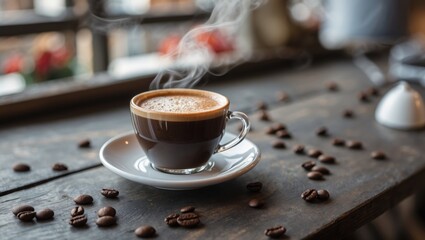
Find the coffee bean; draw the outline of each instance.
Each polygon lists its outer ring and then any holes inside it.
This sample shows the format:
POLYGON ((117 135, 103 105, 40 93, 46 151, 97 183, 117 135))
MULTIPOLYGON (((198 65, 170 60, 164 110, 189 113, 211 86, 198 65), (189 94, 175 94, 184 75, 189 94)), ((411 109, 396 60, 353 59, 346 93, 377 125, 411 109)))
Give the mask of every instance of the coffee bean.
POLYGON ((68 167, 64 164, 60 163, 56 163, 52 166, 52 170, 55 171, 64 171, 68 170, 68 167))
POLYGON ((387 158, 385 153, 381 151, 374 151, 371 153, 371 157, 374 159, 379 160, 383 160, 387 158))
POLYGON ((282 226, 276 226, 278 227, 273 227, 265 230, 264 234, 269 237, 272 238, 278 238, 282 236, 286 231, 286 228, 282 226))
POLYGON ((83 215, 84 213, 84 208, 81 206, 76 206, 78 207, 74 207, 71 211, 71 216, 74 217, 79 215, 83 215))
POLYGON ((90 195, 82 194, 84 195, 80 195, 74 198, 74 202, 77 204, 81 205, 85 205, 92 204, 93 200, 93 199, 90 195))
POLYGON ((248 203, 248 205, 252 208, 260 208, 264 206, 264 201, 260 199, 255 198, 251 199, 248 203))
POLYGON ((326 190, 318 190, 317 193, 317 198, 324 201, 329 199, 330 197, 330 195, 328 191, 326 190))
POLYGON ((109 216, 102 216, 104 217, 100 217, 96 220, 96 224, 100 227, 107 227, 112 226, 116 224, 116 220, 115 217, 109 216))
POLYGON ((280 130, 286 130, 286 126, 284 124, 280 123, 276 123, 272 125, 272 127, 276 132, 280 130))
POLYGON ((317 190, 313 189, 309 189, 305 190, 301 195, 301 198, 306 201, 311 202, 315 201, 316 200, 318 195, 317 190))
POLYGON ((286 148, 286 146, 284 142, 282 141, 277 140, 273 142, 272 145, 273 148, 282 149, 286 148))
POLYGON ((326 127, 321 127, 316 130, 316 135, 319 136, 326 136, 328 135, 328 131, 326 127))
POLYGON ((276 131, 273 129, 274 128, 270 126, 266 128, 265 133, 271 135, 275 134, 276 131))
POLYGON ((323 179, 323 174, 317 171, 312 171, 308 173, 307 172, 307 177, 312 180, 323 180, 324 178, 323 179))
POLYGON ((337 146, 343 146, 345 145, 345 141, 342 139, 336 138, 332 140, 332 145, 337 146))
POLYGON ((52 219, 54 215, 54 211, 48 208, 42 210, 37 212, 36 215, 37 220, 47 220, 52 219))
POLYGON ((150 238, 155 236, 156 234, 156 229, 151 226, 141 226, 134 230, 136 231, 134 232, 137 237, 144 238, 150 238))
POLYGON ((338 89, 339 89, 337 84, 334 82, 327 82, 326 85, 327 90, 330 91, 338 91, 338 89))
POLYGON ((309 171, 316 165, 315 162, 311 161, 306 161, 308 162, 304 162, 301 166, 306 170, 309 171))
POLYGON ((82 140, 78 143, 78 147, 81 148, 89 148, 91 147, 91 143, 89 139, 84 139, 82 140))
POLYGON ((101 191, 101 194, 107 198, 115 198, 119 195, 119 191, 114 189, 103 188, 101 191))
POLYGON ((326 168, 321 166, 320 166, 315 166, 310 170, 314 171, 319 172, 325 175, 331 174, 330 173, 329 169, 326 168))
POLYGON ((342 116, 345 118, 353 118, 354 116, 354 112, 352 110, 348 109, 347 109, 343 111, 342 116))
POLYGON ((291 134, 286 130, 280 130, 276 132, 276 136, 280 138, 292 138, 291 134))
POLYGON ((263 184, 260 182, 251 182, 253 183, 248 183, 246 186, 247 190, 251 192, 260 192, 262 188, 263 184))
POLYGON ((358 97, 359 101, 364 102, 368 102, 369 100, 368 94, 365 92, 360 92, 358 95, 358 97))
POLYGON ((320 150, 314 149, 309 149, 307 153, 308 156, 314 158, 318 158, 321 154, 322 156, 322 152, 320 150))
POLYGON ((284 92, 282 91, 278 91, 276 94, 276 99, 281 102, 285 102, 289 100, 289 96, 284 92))
POLYGON ((18 213, 17 216, 19 220, 24 222, 28 222, 32 221, 35 216, 36 216, 36 212, 32 211, 22 211, 18 213))
POLYGON ((294 145, 292 149, 294 153, 299 154, 303 154, 304 152, 304 146, 302 145, 294 145))
POLYGON ((257 103, 257 110, 267 110, 267 108, 268 108, 266 103, 262 101, 261 101, 257 103))
POLYGON ((12 212, 16 217, 18 213, 25 211, 34 211, 34 208, 32 206, 26 205, 20 205, 16 207, 15 206, 12 210, 12 212))
POLYGON ((318 158, 319 161, 326 164, 331 164, 335 163, 335 158, 331 156, 326 155, 322 154, 324 155, 320 155, 318 158))
POLYGON ((177 219, 178 224, 183 227, 189 228, 197 226, 200 222, 199 216, 197 214, 193 213, 182 213, 177 219))
POLYGON ((259 120, 266 121, 270 121, 270 117, 266 111, 265 110, 261 110, 259 113, 259 120))
POLYGON ((179 225, 177 221, 177 218, 181 215, 177 214, 171 214, 165 218, 164 221, 168 226, 174 227, 179 225))
POLYGON ((13 166, 13 170, 16 172, 25 172, 30 171, 30 166, 28 164, 22 163, 18 163, 13 166))
POLYGON ((350 140, 345 142, 345 146, 351 149, 355 149, 358 150, 363 148, 363 146, 361 142, 357 141, 354 141, 350 140))
POLYGON ((193 212, 195 211, 195 207, 191 206, 187 206, 180 209, 181 214, 182 213, 186 213, 193 212))
POLYGON ((378 89, 374 87, 371 87, 367 89, 366 92, 368 94, 372 96, 379 96, 379 91, 378 89))
POLYGON ((81 227, 86 225, 87 221, 87 217, 84 215, 78 215, 73 217, 69 220, 69 224, 75 227, 81 227))
POLYGON ((107 206, 108 207, 104 207, 100 209, 99 209, 97 213, 98 217, 108 216, 115 217, 116 213, 116 211, 113 207, 107 206))

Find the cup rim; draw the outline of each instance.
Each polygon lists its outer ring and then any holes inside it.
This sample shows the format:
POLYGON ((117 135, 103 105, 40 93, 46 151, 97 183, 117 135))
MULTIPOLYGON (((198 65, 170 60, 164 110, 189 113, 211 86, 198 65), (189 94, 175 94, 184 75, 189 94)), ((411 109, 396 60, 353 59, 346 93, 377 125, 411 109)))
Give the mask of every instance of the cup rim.
POLYGON ((228 109, 230 104, 228 98, 218 93, 210 91, 204 90, 193 89, 175 88, 165 89, 152 90, 140 93, 136 95, 131 99, 130 104, 130 108, 132 113, 141 117, 158 120, 175 121, 192 121, 209 119, 221 116, 223 116, 228 109), (152 96, 156 96, 167 95, 171 93, 176 94, 191 94, 205 96, 213 96, 220 101, 220 105, 214 108, 202 111, 192 112, 161 112, 153 110, 145 109, 138 105, 141 101, 148 98, 152 96))

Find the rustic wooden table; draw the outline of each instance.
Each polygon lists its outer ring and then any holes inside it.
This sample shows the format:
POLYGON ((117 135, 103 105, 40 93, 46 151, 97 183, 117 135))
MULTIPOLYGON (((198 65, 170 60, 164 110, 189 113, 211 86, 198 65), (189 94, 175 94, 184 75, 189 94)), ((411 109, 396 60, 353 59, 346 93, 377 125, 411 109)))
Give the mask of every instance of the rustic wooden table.
MULTIPOLYGON (((373 113, 379 98, 374 98, 368 103, 360 103, 357 99, 357 93, 371 85, 361 72, 348 60, 336 60, 314 65, 307 69, 276 71, 229 79, 225 77, 219 81, 207 84, 204 88, 222 93, 230 98, 233 108, 250 114, 254 130, 247 136, 262 150, 262 158, 259 164, 248 173, 232 181, 196 190, 186 191, 171 191, 161 190, 129 181, 111 172, 100 164, 98 153, 103 143, 111 137, 131 129, 131 125, 127 101, 101 105, 35 119, 29 117, 24 120, 2 125, 0 131, 0 225, 1 239, 136 239, 133 232, 136 227, 145 224, 155 226, 159 239, 267 239, 263 232, 267 228, 282 224, 288 229, 284 239, 339 239, 376 217, 416 191, 425 178, 424 146, 423 141, 424 131, 398 131, 382 127, 374 121, 373 113), (323 181, 309 180, 300 165, 311 158, 294 154, 290 149, 295 143, 317 148, 337 158, 337 164, 326 166, 333 172, 323 181), (286 124, 293 135, 293 139, 285 140, 288 149, 273 149, 271 143, 276 137, 265 134, 264 129, 271 123, 259 121, 255 109, 256 103, 261 100, 268 103, 272 120, 286 124), (166 216, 187 205, 197 206, 203 225, 196 229, 170 228, 162 222, 166 216), (39 210, 48 207, 55 211, 54 221, 21 223, 11 212, 11 208, 20 204, 29 204, 39 210), (73 198, 80 194, 91 194, 94 198, 94 204, 87 207, 88 227, 80 229, 71 227, 68 223, 71 208, 75 206, 73 198), (109 205, 117 209, 118 224, 111 228, 98 228, 95 223, 97 209, 109 205), (332 198, 324 203, 310 204, 299 197, 306 188, 328 189, 332 198), (364 143, 363 151, 331 146, 332 137, 359 140, 364 143), (117 200, 105 199, 99 191, 105 187, 112 187, 121 191, 117 200), (246 183, 260 181, 265 185, 260 193, 255 194, 246 192, 246 183), (251 209, 246 203, 253 197, 263 198, 267 204, 261 209, 251 209), (12 166, 17 162, 25 162, 31 165, 31 171, 26 173, 12 172, 12 166), (381 149, 390 157, 387 161, 377 161, 370 158, 370 151, 381 149), (292 100, 286 103, 278 102, 274 96, 277 90, 285 90, 292 100), (51 165, 57 162, 65 163, 70 169, 65 172, 52 172, 51 165), (321 126, 328 127, 331 137, 325 138, 315 136, 315 130, 321 126), (83 138, 91 138, 92 149, 77 149, 77 143, 83 138), (340 90, 336 92, 328 92, 324 84, 330 81, 338 83, 340 90), (354 119, 345 119, 340 115, 347 107, 355 112, 354 119)), ((228 125, 229 131, 236 131, 237 125, 228 125)))

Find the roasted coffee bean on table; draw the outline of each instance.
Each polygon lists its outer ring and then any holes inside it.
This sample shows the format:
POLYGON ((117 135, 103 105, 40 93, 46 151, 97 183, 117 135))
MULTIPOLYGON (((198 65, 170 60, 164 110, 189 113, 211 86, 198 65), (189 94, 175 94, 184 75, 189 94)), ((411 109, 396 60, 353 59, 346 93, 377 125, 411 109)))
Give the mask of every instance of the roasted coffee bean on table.
POLYGON ((74 198, 74 202, 77 204, 81 205, 85 205, 92 204, 93 200, 93 199, 90 195, 82 194, 84 195, 80 195, 74 198))
POLYGON ((267 110, 268 109, 267 104, 263 101, 261 101, 257 103, 257 109, 260 110, 267 110))
POLYGON ((371 153, 371 157, 374 159, 379 160, 383 160, 387 158, 386 154, 384 152, 380 151, 374 151, 371 153))
POLYGON ((119 193, 119 191, 115 189, 105 188, 104 187, 101 191, 101 194, 107 198, 114 198, 118 197, 119 193))
POLYGON ((305 190, 301 195, 301 198, 306 201, 311 202, 315 201, 316 200, 318 195, 317 190, 313 189, 309 189, 305 190))
POLYGON ((314 149, 309 149, 307 153, 308 156, 313 158, 317 158, 321 155, 323 154, 320 150, 314 149))
POLYGON ((81 227, 86 225, 87 221, 87 217, 84 215, 78 215, 73 217, 69 220, 69 224, 75 227, 81 227))
POLYGON ((326 127, 321 127, 316 130, 316 135, 319 136, 326 136, 328 135, 328 131, 326 127))
POLYGON ((37 220, 48 220, 52 219, 54 215, 54 211, 48 208, 46 208, 44 209, 36 212, 36 216, 37 220))
POLYGON ((276 136, 280 138, 292 138, 291 134, 286 130, 280 130, 276 132, 276 136))
POLYGON ((332 145, 337 146, 345 146, 345 140, 337 138, 336 138, 332 140, 332 145))
POLYGON ((272 128, 272 129, 276 131, 276 132, 280 130, 286 130, 286 126, 284 124, 280 123, 275 123, 271 126, 272 128))
POLYGON ((18 213, 25 211, 34 211, 34 208, 32 206, 28 205, 20 205, 16 207, 15 206, 12 210, 12 212, 16 217, 18 213))
POLYGON ((136 229, 135 230, 134 232, 137 237, 144 238, 150 238, 155 236, 156 234, 156 230, 152 226, 144 225, 146 226, 141 226, 136 229))
POLYGON ((88 139, 84 139, 82 140, 78 143, 78 147, 81 148, 90 148, 91 146, 91 141, 88 139))
POLYGON ((316 163, 312 161, 306 161, 308 162, 305 162, 301 165, 305 170, 310 171, 315 165, 316 167, 316 163))
POLYGON ((104 217, 100 217, 96 220, 96 224, 100 227, 107 227, 112 226, 116 224, 116 218, 111 216, 102 216, 104 217))
POLYGON ((181 214, 171 214, 165 218, 164 221, 168 226, 174 227, 179 226, 179 222, 178 224, 177 219, 180 215, 181 214))
POLYGON ((322 155, 319 156, 318 159, 320 162, 327 164, 332 164, 336 162, 335 158, 334 157, 322 154, 322 155))
POLYGON ((358 97, 359 101, 363 102, 367 102, 369 101, 369 97, 367 93, 365 92, 360 92, 358 95, 358 97))
POLYGON ((191 206, 187 206, 180 209, 181 214, 182 213, 194 212, 195 211, 195 207, 191 206))
POLYGON ((178 224, 183 227, 189 228, 196 227, 200 222, 199 216, 195 213, 191 212, 193 213, 184 213, 180 215, 177 219, 178 224))
POLYGON ((260 182, 250 182, 252 183, 248 183, 246 186, 247 190, 251 192, 260 192, 262 188, 263 184, 260 182))
POLYGON ((273 227, 265 230, 264 234, 267 236, 271 238, 278 238, 282 236, 286 232, 286 228, 282 226, 276 226, 278 227, 273 227))
POLYGON ((312 171, 307 173, 307 177, 312 180, 323 180, 324 178, 322 173, 317 171, 312 171))
POLYGON ((256 198, 251 199, 248 203, 249 207, 254 208, 260 208, 264 206, 264 201, 260 199, 256 198))
POLYGON ((326 85, 327 90, 334 92, 334 91, 338 91, 338 89, 339 89, 337 84, 334 82, 327 82, 326 85))
POLYGON ((302 145, 294 145, 292 149, 294 153, 299 154, 303 154, 304 152, 304 146, 302 145))
POLYGON ((310 170, 314 171, 319 172, 325 175, 326 175, 330 174, 330 170, 325 167, 319 166, 315 166, 310 170))
POLYGON ((286 145, 283 141, 277 140, 272 143, 272 147, 278 149, 285 149, 286 147, 286 145))
POLYGON ((278 91, 276 94, 276 98, 278 101, 285 102, 289 100, 289 96, 284 92, 282 91, 278 91))
POLYGON ((329 199, 330 197, 330 195, 328 191, 323 189, 321 190, 317 190, 317 198, 324 201, 329 199))
POLYGON ((64 171, 68 170, 68 167, 64 164, 60 163, 56 163, 52 166, 52 170, 55 171, 64 171))
POLYGON ((74 207, 71 211, 71 216, 74 217, 79 215, 83 215, 84 213, 84 208, 81 206, 76 206, 78 207, 74 207))
POLYGON ((259 112, 259 120, 266 121, 270 121, 270 117, 268 113, 266 112, 268 111, 262 110, 259 112))
POLYGON ((351 149, 355 149, 358 150, 363 148, 362 142, 349 140, 345 142, 345 146, 351 149))
POLYGON ((18 163, 13 166, 13 170, 16 172, 26 172, 30 171, 30 166, 28 164, 22 163, 18 163))
POLYGON ((108 216, 115 217, 116 213, 116 211, 113 207, 107 206, 108 207, 104 207, 100 209, 99 209, 97 213, 98 217, 108 216))
POLYGON ((348 109, 344 110, 342 115, 343 115, 344 118, 353 118, 354 116, 354 112, 352 110, 348 109))
POLYGON ((20 221, 27 222, 32 221, 36 216, 36 212, 32 211, 22 211, 18 213, 17 216, 20 221))
POLYGON ((379 91, 378 89, 374 87, 371 87, 367 89, 366 92, 368 94, 372 96, 379 96, 379 91))

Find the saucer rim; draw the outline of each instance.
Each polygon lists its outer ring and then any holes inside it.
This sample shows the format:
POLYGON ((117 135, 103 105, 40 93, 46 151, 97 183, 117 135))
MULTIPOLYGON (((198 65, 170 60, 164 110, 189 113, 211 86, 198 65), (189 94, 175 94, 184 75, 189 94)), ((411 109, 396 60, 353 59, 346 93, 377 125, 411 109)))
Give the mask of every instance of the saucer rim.
MULTIPOLYGON (((186 179, 177 180, 175 179, 171 180, 151 178, 141 175, 136 176, 135 174, 132 174, 118 168, 113 165, 105 158, 104 153, 106 148, 112 143, 122 138, 128 137, 135 136, 134 131, 127 131, 111 138, 103 144, 99 152, 99 157, 102 164, 111 171, 120 176, 135 182, 159 188, 168 189, 191 189, 203 187, 220 183, 233 179, 246 173, 252 169, 257 165, 261 158, 261 152, 257 145, 251 141, 246 138, 242 141, 247 141, 254 149, 254 155, 252 161, 247 164, 246 166, 239 169, 237 168, 233 171, 226 174, 228 170, 223 172, 219 172, 213 176, 194 180, 186 179)), ((236 137, 234 134, 226 131, 226 134, 236 137)), ((186 177, 191 175, 180 175, 186 177)), ((172 175, 175 176, 180 176, 178 175, 172 175)))

